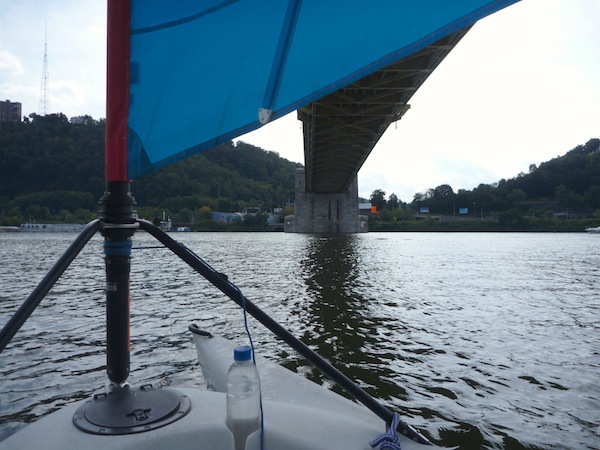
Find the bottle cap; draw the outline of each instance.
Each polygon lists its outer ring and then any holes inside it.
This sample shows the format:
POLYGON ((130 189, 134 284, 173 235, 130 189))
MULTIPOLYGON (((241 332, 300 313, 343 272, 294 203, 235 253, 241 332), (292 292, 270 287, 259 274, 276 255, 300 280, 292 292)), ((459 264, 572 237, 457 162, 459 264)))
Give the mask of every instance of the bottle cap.
POLYGON ((237 346, 234 350, 234 361, 246 361, 251 359, 251 347, 247 345, 242 345, 244 346, 237 346))

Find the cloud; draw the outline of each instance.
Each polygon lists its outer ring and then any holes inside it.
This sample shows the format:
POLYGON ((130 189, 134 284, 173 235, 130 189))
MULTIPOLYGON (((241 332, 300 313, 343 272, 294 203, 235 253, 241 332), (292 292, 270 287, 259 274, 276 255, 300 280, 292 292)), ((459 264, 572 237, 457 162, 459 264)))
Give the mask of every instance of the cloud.
POLYGON ((0 50, 0 77, 10 77, 22 75, 25 72, 22 64, 18 57, 9 52, 4 50, 0 50))
POLYGON ((58 81, 50 83, 48 95, 49 94, 52 108, 52 110, 57 112, 68 111, 79 106, 84 106, 86 102, 85 88, 81 85, 73 81, 67 80, 58 80, 58 81))

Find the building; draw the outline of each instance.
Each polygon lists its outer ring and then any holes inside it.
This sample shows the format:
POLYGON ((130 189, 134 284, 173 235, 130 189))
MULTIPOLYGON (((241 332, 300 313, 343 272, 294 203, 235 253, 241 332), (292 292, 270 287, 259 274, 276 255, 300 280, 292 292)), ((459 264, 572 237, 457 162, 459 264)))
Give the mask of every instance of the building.
POLYGON ((242 214, 238 213, 218 212, 211 212, 211 218, 213 221, 225 223, 231 223, 241 221, 243 218, 242 214))
POLYGON ((20 122, 21 120, 22 104, 18 102, 12 102, 9 100, 4 101, 0 101, 0 121, 20 122))

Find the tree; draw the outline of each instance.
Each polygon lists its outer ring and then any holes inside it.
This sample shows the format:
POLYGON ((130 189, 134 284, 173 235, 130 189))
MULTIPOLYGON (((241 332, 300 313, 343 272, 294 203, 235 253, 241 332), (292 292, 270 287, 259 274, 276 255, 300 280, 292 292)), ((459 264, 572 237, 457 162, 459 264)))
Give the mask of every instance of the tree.
POLYGON ((600 208, 600 185, 594 185, 589 188, 585 193, 585 201, 588 206, 593 209, 597 209, 600 208))
POLYGON ((387 201, 388 209, 391 211, 396 210, 394 209, 398 208, 399 202, 399 200, 397 196, 393 193, 389 195, 388 202, 387 201))
POLYGON ((451 186, 447 184, 444 184, 439 186, 434 189, 434 198, 437 199, 444 199, 453 198, 455 194, 451 186))
POLYGON ((498 215, 498 222, 500 226, 506 229, 515 230, 520 230, 525 229, 525 222, 519 211, 515 209, 513 209, 503 212, 498 215))
POLYGON ((509 195, 508 193, 507 200, 510 202, 514 204, 515 203, 523 202, 526 200, 527 196, 525 192, 523 190, 519 189, 513 189, 509 195))
POLYGON ((581 206, 582 200, 581 196, 572 191, 564 185, 559 185, 556 189, 556 198, 560 207, 565 209, 569 209, 569 208, 573 210, 581 206))
POLYGON ((385 209, 387 203, 385 199, 386 192, 380 189, 375 189, 372 193, 370 197, 371 204, 372 206, 376 206, 378 211, 385 209))
POLYGON ((287 207, 283 208, 279 214, 279 217, 282 222, 284 220, 286 216, 293 215, 294 215, 295 211, 294 207, 292 206, 285 206, 287 207))
POLYGON ((240 228, 250 230, 263 231, 268 229, 267 219, 268 215, 261 213, 255 214, 245 214, 240 228))
POLYGON ((451 186, 447 184, 443 184, 435 188, 433 192, 433 202, 432 206, 438 213, 442 213, 449 214, 453 212, 455 205, 455 194, 451 186))
POLYGON ((197 211, 196 216, 199 220, 211 220, 211 211, 210 207, 206 206, 203 206, 197 211))

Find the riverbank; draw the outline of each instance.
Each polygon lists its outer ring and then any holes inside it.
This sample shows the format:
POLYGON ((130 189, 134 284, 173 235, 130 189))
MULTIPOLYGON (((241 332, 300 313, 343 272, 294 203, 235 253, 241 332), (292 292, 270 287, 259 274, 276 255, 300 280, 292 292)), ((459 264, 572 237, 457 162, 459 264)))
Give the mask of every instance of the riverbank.
POLYGON ((521 232, 585 232, 586 228, 597 227, 600 219, 589 218, 583 219, 568 219, 521 217, 507 223, 491 218, 464 220, 454 220, 443 216, 439 218, 408 221, 382 222, 374 219, 369 222, 369 231, 373 232, 382 231, 407 232, 521 232))

